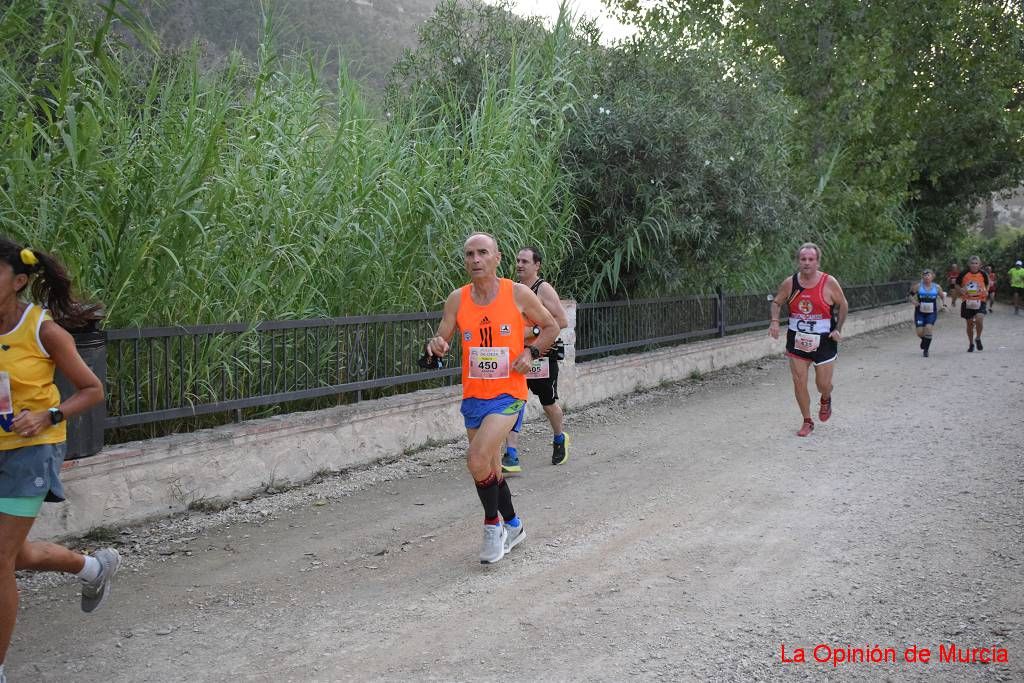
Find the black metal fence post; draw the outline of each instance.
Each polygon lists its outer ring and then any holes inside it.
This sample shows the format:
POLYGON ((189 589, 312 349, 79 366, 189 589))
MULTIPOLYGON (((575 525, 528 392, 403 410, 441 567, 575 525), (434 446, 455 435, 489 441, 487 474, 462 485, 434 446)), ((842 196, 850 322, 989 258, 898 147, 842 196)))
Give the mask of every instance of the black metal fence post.
POLYGON ((726 336, 727 322, 727 316, 726 299, 723 288, 719 285, 716 289, 718 317, 718 336, 722 337, 726 336))

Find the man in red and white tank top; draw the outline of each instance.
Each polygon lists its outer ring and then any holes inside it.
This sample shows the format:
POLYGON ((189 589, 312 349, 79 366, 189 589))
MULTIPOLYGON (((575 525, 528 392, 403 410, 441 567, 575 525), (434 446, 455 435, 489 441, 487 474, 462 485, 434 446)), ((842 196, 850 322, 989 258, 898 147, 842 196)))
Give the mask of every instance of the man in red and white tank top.
POLYGON ((480 563, 494 564, 525 537, 524 525, 515 513, 510 489, 502 474, 500 448, 511 430, 521 423, 523 408, 528 397, 526 375, 532 367, 532 360, 542 357, 557 338, 559 327, 540 299, 529 287, 497 276, 501 256, 495 237, 484 233, 473 233, 464 243, 464 262, 472 283, 454 290, 447 298, 437 333, 427 344, 428 353, 439 358, 447 355, 454 334, 460 331, 463 397, 461 408, 469 442, 467 464, 484 511, 484 531, 480 563), (525 344, 525 320, 541 329, 529 345, 525 344))
POLYGON ((807 385, 809 367, 814 364, 816 385, 820 394, 819 420, 825 422, 830 418, 832 410, 832 377, 842 329, 848 313, 848 303, 839 284, 834 278, 819 270, 821 249, 813 243, 805 243, 797 251, 798 271, 782 282, 771 305, 770 337, 779 338, 780 313, 784 305, 788 313, 786 352, 789 357, 796 399, 803 417, 803 423, 796 435, 806 437, 814 430, 814 424, 810 411, 810 397, 807 385))

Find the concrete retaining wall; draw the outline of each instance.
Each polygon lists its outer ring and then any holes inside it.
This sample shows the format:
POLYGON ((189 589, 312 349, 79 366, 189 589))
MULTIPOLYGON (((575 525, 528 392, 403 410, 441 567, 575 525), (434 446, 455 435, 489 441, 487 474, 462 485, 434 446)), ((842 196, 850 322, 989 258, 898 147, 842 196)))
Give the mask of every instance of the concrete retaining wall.
MULTIPOLYGON (((567 406, 572 408, 585 406, 622 394, 652 388, 664 383, 685 379, 695 371, 703 374, 719 369, 782 353, 784 349, 785 329, 781 330, 780 340, 772 340, 763 329, 743 334, 671 347, 645 353, 611 357, 583 363, 575 367, 575 383, 573 392, 565 396, 567 406)), ((851 314, 845 326, 843 334, 847 337, 879 329, 910 320, 908 306, 898 305, 851 314)))
MULTIPOLYGON (((303 482, 322 470, 335 471, 399 455, 432 442, 458 439, 464 434, 458 403, 460 386, 419 392, 320 411, 285 415, 207 430, 109 447, 94 457, 65 462, 62 477, 69 502, 46 506, 32 531, 35 538, 53 538, 82 533, 96 526, 125 524, 184 510, 194 501, 209 498, 240 498, 285 484, 303 482)), ((567 305, 571 326, 562 336, 567 346, 567 360, 560 369, 559 394, 567 408, 579 408, 611 397, 687 378, 695 370, 702 373, 781 353, 783 342, 770 340, 763 330, 643 353, 574 364, 575 304, 567 305)), ((907 306, 895 306, 853 314, 845 327, 847 336, 880 329, 908 319, 907 306)), ((539 418, 541 409, 533 398, 527 417, 539 418)))

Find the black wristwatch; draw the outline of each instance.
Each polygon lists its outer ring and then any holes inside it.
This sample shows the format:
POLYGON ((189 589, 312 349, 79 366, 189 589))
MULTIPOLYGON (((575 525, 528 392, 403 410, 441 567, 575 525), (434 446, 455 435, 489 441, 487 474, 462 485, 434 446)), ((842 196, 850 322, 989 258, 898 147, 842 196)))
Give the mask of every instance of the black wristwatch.
POLYGON ((539 336, 541 332, 541 330, 540 326, 534 325, 532 328, 532 336, 535 337, 539 336))
POLYGON ((527 347, 530 351, 532 359, 536 360, 540 358, 542 354, 536 346, 532 345, 528 345, 527 347))
POLYGON ((52 426, 53 425, 57 425, 65 419, 64 413, 58 408, 49 408, 49 413, 52 426))

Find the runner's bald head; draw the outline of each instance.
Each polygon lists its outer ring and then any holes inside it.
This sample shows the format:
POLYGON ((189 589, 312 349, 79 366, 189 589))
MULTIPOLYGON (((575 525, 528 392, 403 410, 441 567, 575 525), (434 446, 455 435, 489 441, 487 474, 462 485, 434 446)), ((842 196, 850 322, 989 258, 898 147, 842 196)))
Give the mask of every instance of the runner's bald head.
POLYGON ((469 235, 465 241, 464 246, 469 244, 469 242, 475 238, 480 237, 487 238, 490 242, 495 252, 499 252, 500 251, 495 237, 489 233, 481 232, 474 232, 469 235))

